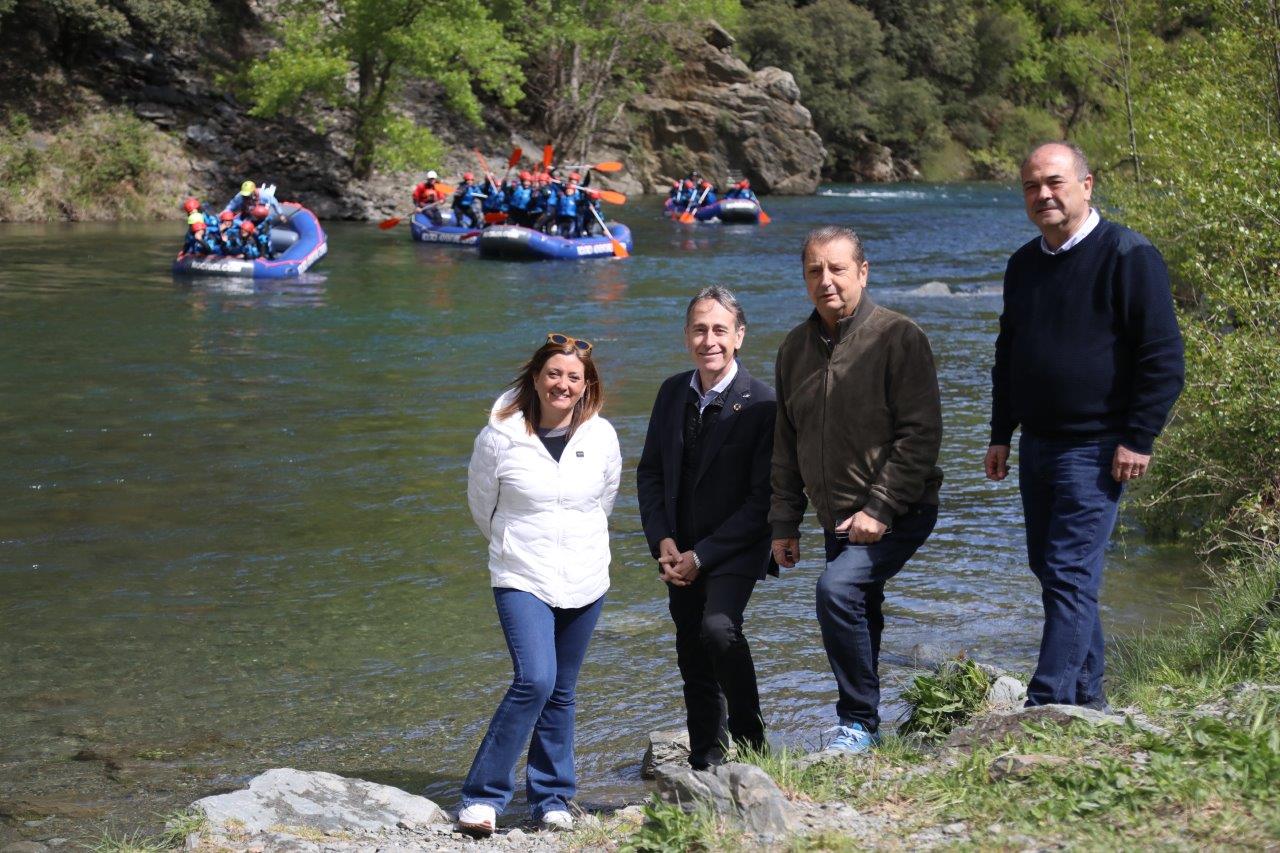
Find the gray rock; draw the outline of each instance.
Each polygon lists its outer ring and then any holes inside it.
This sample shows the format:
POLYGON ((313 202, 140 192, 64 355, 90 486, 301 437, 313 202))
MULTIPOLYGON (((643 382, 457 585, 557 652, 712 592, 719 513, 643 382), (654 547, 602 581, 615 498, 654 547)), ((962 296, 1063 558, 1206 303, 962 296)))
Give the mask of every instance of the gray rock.
POLYGON ((648 746, 642 761, 640 776, 644 779, 655 779, 657 768, 666 765, 677 765, 687 768, 690 751, 688 734, 684 729, 676 730, 655 731, 650 733, 648 746))
POLYGON ((1065 726, 1078 721, 1083 721, 1093 726, 1123 724, 1125 719, 1122 715, 1109 714, 1077 706, 1052 704, 1027 708, 1020 708, 979 717, 967 725, 953 730, 946 741, 946 746, 960 748, 971 748, 997 742, 1009 737, 1020 737, 1025 734, 1024 725, 1028 723, 1052 723, 1065 726))
POLYGON ((1070 763, 1070 759, 1060 756, 1041 754, 1010 754, 997 757, 988 767, 988 776, 992 782, 1013 779, 1022 779, 1030 777, 1038 770, 1046 768, 1055 768, 1070 763))
POLYGON ((996 679, 988 690, 985 699, 987 706, 991 708, 1016 708, 1022 705, 1026 697, 1026 686, 1020 681, 1010 676, 1001 676, 996 679))
POLYGON ((249 788, 228 794, 204 798, 192 805, 208 819, 210 832, 221 835, 231 832, 257 833, 283 826, 325 831, 329 830, 371 832, 394 829, 398 823, 429 824, 448 819, 446 814, 433 802, 392 787, 341 777, 331 773, 298 771, 290 768, 276 768, 251 780, 249 788))
POLYGON ((187 127, 185 133, 186 138, 188 141, 206 148, 215 148, 219 143, 219 138, 218 134, 206 125, 195 124, 187 127))
POLYGON ((656 774, 658 793, 664 800, 689 808, 703 805, 758 835, 777 836, 795 831, 799 824, 794 808, 767 773, 752 764, 727 763, 706 771, 696 771, 689 768, 679 769, 669 766, 659 768, 656 774))
POLYGON ((513 828, 506 833, 504 837, 507 842, 510 843, 515 844, 524 842, 527 838, 527 834, 519 828, 513 828))
POLYGON ((929 644, 916 644, 911 649, 907 657, 910 665, 920 669, 932 670, 936 671, 948 660, 954 657, 941 647, 929 644))
POLYGON ((908 295, 917 296, 951 296, 953 292, 950 286, 944 282, 940 281, 930 281, 908 292, 908 295))
POLYGON ((44 844, 33 841, 25 840, 10 843, 0 848, 0 853, 47 853, 51 849, 44 844))

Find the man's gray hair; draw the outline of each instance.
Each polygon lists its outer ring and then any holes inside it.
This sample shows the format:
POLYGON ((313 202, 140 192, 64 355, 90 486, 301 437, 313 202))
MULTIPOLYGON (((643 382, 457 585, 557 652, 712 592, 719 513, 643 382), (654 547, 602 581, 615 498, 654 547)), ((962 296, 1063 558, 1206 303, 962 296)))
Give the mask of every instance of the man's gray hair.
POLYGON ((700 302, 706 300, 714 300, 734 315, 736 328, 745 328, 747 324, 744 311, 735 295, 725 286, 717 284, 705 287, 692 298, 687 307, 686 314, 686 328, 690 325, 695 306, 700 302))
POLYGON ((1020 165, 1020 172, 1026 168, 1032 156, 1042 149, 1049 146, 1060 146, 1069 150, 1072 155, 1076 171, 1076 179, 1082 181, 1090 174, 1089 165, 1085 154, 1078 144, 1067 140, 1050 140, 1035 145, 1028 153, 1020 165))
POLYGON ((811 247, 824 245, 839 240, 846 240, 852 244, 856 263, 861 264, 866 260, 862 244, 859 236, 853 229, 843 226, 826 226, 809 232, 805 239, 802 249, 802 264, 807 258, 808 251, 811 247))

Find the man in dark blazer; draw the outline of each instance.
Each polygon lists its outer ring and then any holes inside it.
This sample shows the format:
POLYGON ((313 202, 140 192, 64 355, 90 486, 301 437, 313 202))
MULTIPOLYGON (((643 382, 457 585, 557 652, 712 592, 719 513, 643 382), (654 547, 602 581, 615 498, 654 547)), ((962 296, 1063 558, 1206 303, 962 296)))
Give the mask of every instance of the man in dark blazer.
POLYGON ((730 741, 760 749, 766 746, 753 660, 742 630, 744 611, 756 582, 777 570, 770 557, 771 530, 767 520, 770 496, 770 471, 776 407, 774 389, 752 377, 735 359, 746 333, 746 318, 736 298, 725 288, 712 285, 693 297, 686 312, 685 341, 697 369, 667 378, 657 394, 637 474, 638 496, 645 535, 669 594, 669 609, 676 626, 677 658, 684 685, 692 766, 697 770, 722 762, 730 741))

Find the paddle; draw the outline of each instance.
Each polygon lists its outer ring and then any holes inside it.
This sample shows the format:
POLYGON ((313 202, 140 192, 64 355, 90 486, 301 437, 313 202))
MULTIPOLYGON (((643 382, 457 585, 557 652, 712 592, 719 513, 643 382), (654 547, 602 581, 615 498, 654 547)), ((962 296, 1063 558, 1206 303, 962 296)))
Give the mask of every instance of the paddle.
POLYGON ((543 172, 547 172, 553 156, 553 145, 546 145, 543 149, 543 156, 540 171, 543 172))
POLYGON ((618 161, 606 161, 595 164, 585 164, 563 165, 560 168, 567 168, 577 170, 594 170, 599 172, 610 173, 621 171, 624 165, 618 161))
POLYGON ((757 196, 756 200, 759 210, 758 220, 760 224, 765 225, 770 224, 771 219, 764 210, 757 196))
POLYGON ((682 223, 692 223, 696 220, 691 212, 692 207, 698 206, 700 207, 710 189, 710 183, 703 190, 702 194, 698 198, 695 205, 691 197, 690 203, 684 212, 680 215, 679 220, 682 223))
MULTIPOLYGON (((619 192, 611 190, 579 187, 585 193, 597 195, 606 202, 613 204, 621 205, 627 203, 627 197, 623 194, 619 192)), ((558 179, 552 179, 552 183, 563 185, 564 182, 558 179)))
POLYGON ((626 258, 630 256, 624 245, 619 240, 615 239, 599 214, 592 205, 588 205, 588 209, 592 214, 600 225, 605 235, 611 242, 614 256, 618 258, 626 258))
POLYGON ((523 153, 521 147, 515 147, 512 152, 508 160, 507 167, 507 171, 504 177, 503 183, 506 184, 510 177, 511 171, 521 160, 523 153))

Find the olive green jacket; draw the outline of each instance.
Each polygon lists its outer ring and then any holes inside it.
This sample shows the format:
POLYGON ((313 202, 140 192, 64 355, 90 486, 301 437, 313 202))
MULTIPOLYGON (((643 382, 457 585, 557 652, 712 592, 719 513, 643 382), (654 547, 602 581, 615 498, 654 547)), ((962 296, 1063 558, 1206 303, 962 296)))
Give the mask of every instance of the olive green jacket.
POLYGON ((893 519, 914 503, 937 504, 943 474, 937 464, 942 432, 940 394, 932 352, 926 334, 909 318, 872 303, 865 292, 854 314, 838 322, 834 341, 826 340, 817 311, 785 337, 776 360, 777 413, 771 475, 772 495, 769 517, 774 539, 797 538, 807 502, 812 502, 822 526, 828 531, 859 510, 892 527, 893 519))

